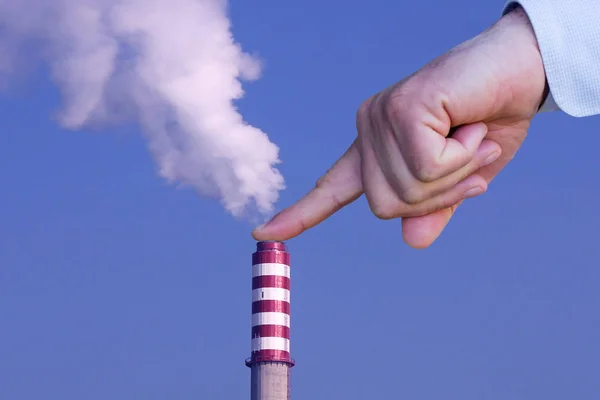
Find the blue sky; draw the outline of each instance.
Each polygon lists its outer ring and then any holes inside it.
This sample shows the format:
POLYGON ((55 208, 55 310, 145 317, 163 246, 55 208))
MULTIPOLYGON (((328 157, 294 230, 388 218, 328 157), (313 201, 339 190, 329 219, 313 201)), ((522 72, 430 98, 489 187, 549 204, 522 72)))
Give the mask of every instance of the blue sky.
MULTIPOLYGON (((362 400, 372 398, 449 399, 593 399, 600 391, 597 378, 600 328, 600 275, 596 240, 599 202, 598 117, 576 119, 559 113, 537 117, 521 151, 481 198, 467 201, 438 241, 426 251, 412 250, 402 243, 400 221, 380 221, 371 216, 363 198, 323 224, 288 243, 292 256, 292 354, 297 360, 292 382, 293 398, 362 400)), ((25 84, 0 98, 0 351, 0 398, 13 400, 46 399, 237 399, 249 397, 249 370, 243 365, 250 349, 250 259, 254 247, 249 224, 232 219, 214 200, 200 199, 192 190, 179 190, 160 179, 136 126, 73 133, 59 128, 51 119, 59 106, 59 94, 42 71, 25 84)), ((418 2, 315 0, 292 3, 269 1, 231 3, 235 37, 248 51, 258 53, 266 63, 263 79, 248 85, 246 98, 238 105, 248 121, 266 132, 279 146, 287 185, 277 208, 287 206, 307 191, 355 137, 355 111, 362 100, 407 75, 442 52, 485 29, 500 14, 503 2, 422 0, 418 2)))

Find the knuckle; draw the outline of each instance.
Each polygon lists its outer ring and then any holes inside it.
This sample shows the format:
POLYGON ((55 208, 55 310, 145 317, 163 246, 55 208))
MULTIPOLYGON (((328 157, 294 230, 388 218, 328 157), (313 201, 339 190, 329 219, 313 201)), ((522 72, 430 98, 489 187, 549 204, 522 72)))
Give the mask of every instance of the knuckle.
POLYGON ((389 220, 397 217, 396 216, 395 213, 392 213, 391 210, 385 207, 376 206, 372 206, 371 209, 372 213, 379 219, 384 220, 389 220))
POLYGON ((360 122, 369 117, 371 107, 372 99, 373 98, 370 98, 366 100, 359 106, 356 116, 357 125, 360 125, 360 122))
POLYGON ((343 208, 347 203, 347 202, 342 201, 342 200, 339 196, 334 193, 332 193, 328 195, 330 203, 333 205, 333 209, 335 210, 339 210, 343 208))
POLYGON ((382 110, 390 120, 398 120, 405 119, 410 121, 417 108, 418 102, 414 93, 407 83, 395 86, 385 97, 385 100, 382 106, 382 110))
POLYGON ((388 220, 396 218, 400 216, 398 206, 391 201, 378 199, 374 200, 369 199, 368 203, 372 213, 379 219, 384 220, 388 220))
POLYGON ((437 205, 437 210, 449 208, 456 205, 461 199, 461 197, 459 196, 442 196, 442 197, 437 205))
POLYGON ((410 103, 408 102, 406 97, 400 94, 390 95, 382 106, 382 110, 386 117, 391 121, 399 121, 403 119, 410 111, 410 103))
POLYGON ((457 184, 461 182, 476 172, 479 168, 478 164, 473 162, 471 162, 464 167, 456 171, 453 181, 454 184, 457 184))
POLYGON ((422 213, 427 214, 440 210, 449 208, 457 206, 461 201, 461 196, 459 196, 450 192, 451 193, 446 193, 438 196, 430 202, 423 208, 422 213))
POLYGON ((401 102, 399 98, 390 97, 383 106, 383 111, 387 118, 391 120, 397 119, 402 113, 403 108, 401 102))
MULTIPOLYGON (((336 192, 323 190, 322 192, 328 201, 332 204, 334 209, 338 210, 344 207, 348 202, 343 201, 340 197, 336 192)), ((315 185, 315 189, 322 189, 328 186, 329 180, 328 173, 318 179, 315 185)))
POLYGON ((437 211, 456 206, 459 204, 460 200, 456 200, 452 198, 445 196, 440 196, 427 202, 421 204, 412 208, 409 216, 414 217, 430 214, 437 211))
POLYGON ((440 197, 436 202, 432 203, 432 204, 429 210, 427 210, 427 213, 431 213, 440 210, 452 207, 458 204, 460 200, 460 198, 456 198, 452 196, 440 196, 440 197))
POLYGON ((422 202, 427 199, 427 194, 423 187, 419 185, 414 185, 405 189, 401 192, 399 194, 400 199, 405 203, 409 205, 415 205, 422 202))
POLYGON ((434 181, 439 178, 441 174, 442 166, 439 161, 434 158, 422 157, 424 156, 414 159, 412 171, 414 177, 421 182, 430 183, 434 181))

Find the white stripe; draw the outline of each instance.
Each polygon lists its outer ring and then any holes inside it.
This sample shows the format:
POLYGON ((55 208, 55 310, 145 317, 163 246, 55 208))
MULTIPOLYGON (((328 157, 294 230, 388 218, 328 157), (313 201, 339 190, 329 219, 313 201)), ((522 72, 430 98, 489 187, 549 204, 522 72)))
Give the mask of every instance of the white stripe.
POLYGON ((290 292, 288 289, 280 288, 260 288, 252 290, 252 301, 269 300, 278 300, 283 301, 290 302, 290 292))
POLYGON ((260 313, 252 314, 252 326, 267 325, 278 325, 290 327, 290 316, 287 314, 279 312, 266 312, 260 313))
POLYGON ((264 263, 260 264, 255 264, 252 269, 253 277, 269 275, 282 276, 290 278, 290 268, 288 265, 277 263, 264 263))
POLYGON ((252 351, 269 350, 273 350, 290 351, 290 342, 287 338, 273 337, 263 337, 252 339, 252 351))

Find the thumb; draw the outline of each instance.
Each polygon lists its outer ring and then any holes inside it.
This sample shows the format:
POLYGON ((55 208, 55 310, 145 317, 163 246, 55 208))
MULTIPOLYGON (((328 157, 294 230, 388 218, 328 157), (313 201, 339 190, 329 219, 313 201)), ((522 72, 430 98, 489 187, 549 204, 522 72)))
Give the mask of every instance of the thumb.
POLYGON ((255 240, 287 240, 298 235, 321 222, 345 206, 357 199, 363 192, 360 167, 361 161, 356 139, 347 151, 317 183, 315 188, 293 205, 279 213, 271 221, 251 232, 255 240))
POLYGON ((449 222, 455 211, 460 204, 459 203, 449 208, 442 209, 426 215, 417 217, 402 218, 402 232, 404 241, 411 247, 418 249, 423 249, 429 247, 440 235, 449 222))

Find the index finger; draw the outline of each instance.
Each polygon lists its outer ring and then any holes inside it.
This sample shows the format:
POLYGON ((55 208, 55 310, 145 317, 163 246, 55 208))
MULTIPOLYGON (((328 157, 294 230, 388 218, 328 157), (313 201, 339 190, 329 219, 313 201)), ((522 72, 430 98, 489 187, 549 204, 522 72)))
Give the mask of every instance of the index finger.
POLYGON ((349 148, 324 176, 318 180, 316 186, 296 203, 280 212, 270 221, 266 224, 257 228, 252 232, 252 236, 258 241, 267 240, 274 240, 283 241, 294 237, 322 222, 337 211, 359 198, 363 191, 360 168, 361 162, 356 139, 349 148))

